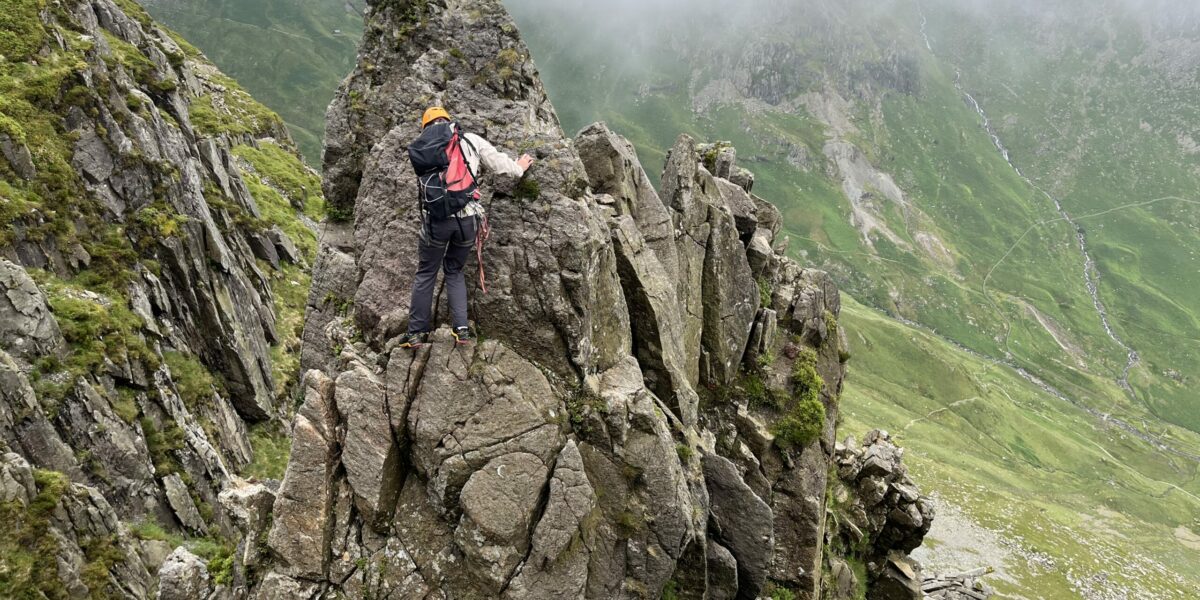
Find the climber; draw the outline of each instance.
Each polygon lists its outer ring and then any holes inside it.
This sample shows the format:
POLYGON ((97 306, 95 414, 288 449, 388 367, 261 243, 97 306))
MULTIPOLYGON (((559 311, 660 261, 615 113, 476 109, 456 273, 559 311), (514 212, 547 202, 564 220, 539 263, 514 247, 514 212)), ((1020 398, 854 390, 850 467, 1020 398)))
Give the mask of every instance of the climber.
POLYGON ((522 177, 535 160, 527 154, 514 161, 481 136, 461 130, 443 107, 430 107, 422 116, 422 135, 409 146, 410 159, 418 176, 422 223, 422 231, 418 245, 419 264, 413 282, 408 332, 399 339, 399 347, 416 348, 427 343, 432 326, 432 303, 438 268, 443 269, 453 324, 453 334, 457 344, 468 344, 472 339, 467 316, 467 289, 462 271, 473 245, 481 258, 482 242, 487 230, 487 222, 476 183, 481 163, 490 172, 517 177, 522 177))

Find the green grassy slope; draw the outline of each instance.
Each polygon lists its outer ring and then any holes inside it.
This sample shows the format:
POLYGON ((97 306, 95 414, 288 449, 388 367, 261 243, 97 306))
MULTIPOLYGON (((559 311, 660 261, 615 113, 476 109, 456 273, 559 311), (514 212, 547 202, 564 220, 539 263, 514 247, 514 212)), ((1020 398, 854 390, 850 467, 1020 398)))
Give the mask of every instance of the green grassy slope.
POLYGON ((852 369, 843 398, 843 431, 862 433, 875 426, 889 430, 908 451, 906 460, 923 488, 958 506, 983 526, 996 531, 1018 549, 1004 565, 991 562, 996 557, 978 556, 979 565, 992 564, 1013 580, 995 578, 991 581, 1009 597, 1044 598, 1079 598, 1082 583, 1098 573, 1107 573, 1106 589, 1129 593, 1129 597, 1190 598, 1188 590, 1200 589, 1195 548, 1185 545, 1175 533, 1182 526, 1193 532, 1200 528, 1200 488, 1195 463, 1164 454, 1032 384, 1008 367, 968 354, 929 332, 905 326, 848 298, 841 321, 848 329, 853 355, 852 369))
POLYGON ((1138 11, 1125 2, 1088 3, 1086 8, 1098 17, 1081 22, 1070 17, 1077 3, 1063 0, 1047 11, 1031 14, 1010 3, 997 3, 994 19, 983 22, 955 9, 953 3, 934 3, 929 31, 950 61, 962 69, 964 86, 974 92, 993 119, 1017 166, 1057 197, 1083 228, 1099 273, 1101 298, 1110 311, 1115 332, 1142 356, 1130 379, 1139 400, 1159 418, 1200 432, 1200 404, 1190 386, 1200 375, 1200 308, 1194 293, 1200 284, 1200 196, 1200 151, 1194 140, 1200 109, 1195 101, 1200 59, 1193 49, 1200 8, 1173 7, 1169 10, 1138 11))
POLYGON ((144 0, 147 10, 157 19, 179 32, 204 52, 217 66, 244 85, 255 98, 270 106, 283 117, 307 162, 319 168, 324 128, 325 110, 338 84, 352 69, 362 28, 361 1, 317 0, 144 0))

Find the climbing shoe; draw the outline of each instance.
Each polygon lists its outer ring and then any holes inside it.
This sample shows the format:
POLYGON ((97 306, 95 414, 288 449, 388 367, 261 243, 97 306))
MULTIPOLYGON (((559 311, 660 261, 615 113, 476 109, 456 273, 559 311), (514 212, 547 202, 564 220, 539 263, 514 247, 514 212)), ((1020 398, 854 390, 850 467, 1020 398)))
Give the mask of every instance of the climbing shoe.
POLYGON ((468 327, 459 327, 454 330, 453 334, 457 345, 466 345, 471 343, 474 339, 468 327))
POLYGON ((403 335, 400 339, 397 345, 398 347, 412 349, 420 348, 428 343, 429 332, 418 332, 416 333, 410 332, 403 335))

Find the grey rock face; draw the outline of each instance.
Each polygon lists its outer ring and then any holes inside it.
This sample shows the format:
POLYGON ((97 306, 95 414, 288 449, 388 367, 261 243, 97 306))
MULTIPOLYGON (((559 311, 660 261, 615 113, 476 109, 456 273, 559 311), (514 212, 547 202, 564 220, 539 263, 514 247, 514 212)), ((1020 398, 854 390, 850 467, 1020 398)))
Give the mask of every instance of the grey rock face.
POLYGON ((520 452, 503 455, 488 462, 484 467, 472 474, 459 495, 462 517, 455 534, 455 540, 466 556, 469 572, 479 577, 481 587, 493 595, 498 594, 510 579, 514 570, 528 549, 529 531, 547 474, 547 468, 540 458, 532 454, 520 452))
POLYGON ((331 536, 327 523, 333 506, 332 474, 337 465, 337 414, 333 401, 334 383, 318 371, 309 371, 304 380, 305 400, 293 424, 291 458, 273 510, 274 524, 268 539, 269 546, 281 559, 286 573, 311 579, 321 579, 325 574, 331 536))
POLYGON ((558 456, 549 488, 545 512, 532 535, 530 552, 506 591, 506 598, 585 598, 589 558, 587 546, 594 538, 594 532, 586 530, 587 521, 595 517, 597 498, 589 479, 577 444, 570 440, 558 456))
POLYGON ((12 357, 27 363, 38 357, 62 354, 65 344, 57 323, 47 305, 46 297, 22 267, 7 260, 0 259, 0 347, 8 350, 12 357))
POLYGON ((177 518, 185 527, 193 532, 202 533, 206 531, 205 523, 180 476, 176 474, 172 474, 162 479, 165 489, 168 501, 177 518))
POLYGON ((192 600, 206 598, 210 591, 210 577, 206 563, 183 547, 179 547, 169 555, 159 570, 159 590, 157 596, 158 600, 192 600))
POLYGON ((731 216, 725 211, 714 209, 710 214, 711 232, 703 269, 703 319, 701 376, 706 381, 718 384, 731 384, 738 373, 760 299, 757 286, 731 216))
POLYGON ((837 445, 835 458, 841 485, 854 494, 854 505, 850 510, 851 522, 860 530, 869 535, 876 553, 882 556, 893 550, 906 554, 919 546, 932 525, 934 510, 932 503, 920 493, 916 485, 908 475, 902 460, 903 450, 892 443, 886 432, 876 430, 869 433, 860 447, 850 438, 837 445))
POLYGON ((616 199, 618 215, 628 215, 633 218, 645 242, 654 252, 668 280, 675 280, 678 269, 671 215, 654 188, 642 167, 632 144, 610 130, 602 123, 596 123, 582 130, 575 138, 575 144, 594 192, 609 195, 616 199))
POLYGON ((707 545, 707 581, 706 600, 732 600, 736 598, 739 586, 737 568, 738 563, 732 554, 723 546, 711 540, 707 545))
POLYGON ((773 516, 771 508, 746 485, 734 464, 723 457, 710 455, 704 457, 704 474, 712 504, 711 519, 714 523, 710 532, 734 557, 737 565, 738 600, 754 600, 765 585, 774 544, 773 516))
POLYGON ((670 405, 685 422, 695 423, 698 398, 688 377, 689 360, 681 343, 684 326, 677 299, 678 294, 674 280, 670 278, 661 262, 649 250, 634 220, 627 216, 619 216, 612 220, 612 236, 618 264, 618 271, 629 306, 635 337, 638 341, 635 350, 651 388, 670 405))
POLYGON ((921 586, 922 594, 927 598, 951 600, 986 600, 995 595, 994 589, 980 578, 992 571, 986 567, 960 573, 936 574, 926 577, 921 586))
POLYGON ((78 462, 70 447, 64 442, 48 418, 25 374, 7 352, 0 350, 0 437, 11 449, 20 451, 22 455, 38 465, 79 476, 80 472, 78 462))
POLYGON ((704 323, 703 285, 704 267, 712 226, 709 222, 710 209, 721 201, 714 179, 699 166, 694 140, 682 135, 668 155, 662 178, 661 194, 672 211, 676 234, 676 245, 679 268, 676 283, 684 324, 681 340, 685 355, 690 359, 687 364, 689 381, 696 385, 700 380, 701 337, 704 323))
POLYGON ((346 469, 346 478, 354 492, 358 507, 368 521, 384 524, 389 520, 401 483, 398 447, 394 440, 384 383, 368 368, 360 364, 356 364, 339 376, 336 383, 335 402, 345 433, 341 446, 342 462, 346 469))
POLYGON ((0 153, 19 176, 27 180, 34 180, 37 176, 37 170, 30 152, 27 146, 16 141, 6 134, 0 134, 0 153))
MULTIPOLYGON (((836 445, 835 451, 838 479, 833 485, 833 493, 838 499, 838 507, 830 533, 834 544, 844 548, 859 548, 856 558, 869 565, 867 582, 858 583, 870 585, 868 597, 884 599, 915 599, 923 597, 921 567, 907 555, 919 545, 930 529, 934 515, 933 505, 922 495, 902 462, 903 450, 892 443, 887 432, 875 430, 868 433, 861 445, 851 437, 836 445)), ((948 589, 960 582, 950 581, 936 589, 948 589)))
POLYGON ((64 477, 39 483, 30 464, 18 454, 7 453, 0 456, 0 501, 8 502, 11 509, 37 509, 46 521, 45 529, 36 533, 54 541, 54 556, 38 557, 58 565, 58 575, 67 592, 80 597, 90 596, 147 598, 152 586, 152 580, 136 544, 121 524, 114 509, 95 488, 69 482, 64 477), (104 580, 85 583, 79 574, 89 559, 85 548, 97 540, 107 540, 112 566, 104 580), (40 494, 55 503, 50 506, 31 507, 40 494), (90 590, 89 584, 102 587, 90 590))

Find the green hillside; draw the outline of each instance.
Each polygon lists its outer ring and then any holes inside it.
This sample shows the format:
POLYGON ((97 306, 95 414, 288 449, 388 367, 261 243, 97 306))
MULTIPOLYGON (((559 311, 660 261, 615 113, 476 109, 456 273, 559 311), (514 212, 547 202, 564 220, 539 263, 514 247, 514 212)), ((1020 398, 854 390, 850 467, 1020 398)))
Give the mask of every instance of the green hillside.
MULTIPOLYGON (((1189 460, 1157 454, 1141 440, 1098 422, 1092 415, 1052 396, 1008 367, 965 353, 929 332, 907 326, 850 300, 840 320, 849 330, 855 365, 844 396, 844 432, 864 432, 873 427, 888 429, 909 452, 905 458, 921 485, 966 514, 1000 541, 995 553, 973 544, 973 552, 959 553, 951 569, 990 565, 1000 572, 989 580, 1007 597, 1050 599, 1088 597, 1192 598, 1187 591, 1200 588, 1194 532, 1200 531, 1200 482, 1178 478, 1195 467, 1189 460)), ((935 557, 964 533, 936 521, 929 544, 935 557)))
POLYGON ((1103 17, 1081 23, 1069 13, 1070 4, 1035 14, 1001 3, 997 19, 986 23, 956 9, 951 1, 930 9, 929 34, 947 62, 963 69, 963 80, 986 109, 1019 168, 1058 199, 1082 229, 1097 269, 1101 301, 1110 313, 1113 332, 1139 354, 1130 381, 1139 400, 1157 417, 1200 432, 1200 405, 1190 385, 1200 373, 1200 304, 1193 293, 1200 285, 1200 210, 1200 150, 1195 139, 1200 112, 1194 96, 1200 79, 1200 55, 1195 50, 1200 8, 1180 6, 1145 12, 1128 3, 1108 1, 1096 11, 1103 17))
POLYGON ((307 162, 319 168, 323 138, 325 110, 340 82, 352 69, 361 32, 363 1, 357 0, 143 0, 144 5, 154 18, 168 25, 199 48, 225 72, 243 84, 254 97, 270 106, 282 116, 307 162))

